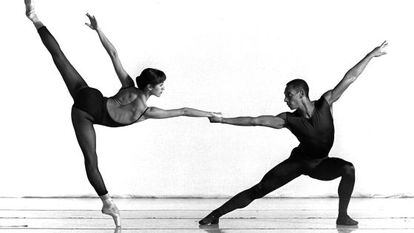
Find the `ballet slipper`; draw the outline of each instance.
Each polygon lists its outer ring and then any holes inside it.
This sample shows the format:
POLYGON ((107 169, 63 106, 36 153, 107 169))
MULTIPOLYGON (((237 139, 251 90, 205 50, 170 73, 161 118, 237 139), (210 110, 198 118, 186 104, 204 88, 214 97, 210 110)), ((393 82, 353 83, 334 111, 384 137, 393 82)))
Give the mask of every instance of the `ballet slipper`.
POLYGON ((37 18, 36 14, 34 10, 34 6, 32 4, 31 0, 25 0, 26 11, 26 15, 29 19, 33 21, 33 20, 37 18))
POLYGON ((336 224, 340 226, 354 226, 358 225, 358 221, 354 220, 350 217, 348 215, 344 215, 342 216, 338 216, 337 221, 336 219, 336 224))
POLYGON ((102 209, 102 213, 108 215, 112 217, 117 228, 121 226, 121 219, 119 211, 115 204, 111 205, 104 205, 102 209))
POLYGON ((213 215, 214 214, 210 214, 208 215, 204 218, 199 221, 199 224, 202 225, 215 225, 219 224, 219 218, 213 215))

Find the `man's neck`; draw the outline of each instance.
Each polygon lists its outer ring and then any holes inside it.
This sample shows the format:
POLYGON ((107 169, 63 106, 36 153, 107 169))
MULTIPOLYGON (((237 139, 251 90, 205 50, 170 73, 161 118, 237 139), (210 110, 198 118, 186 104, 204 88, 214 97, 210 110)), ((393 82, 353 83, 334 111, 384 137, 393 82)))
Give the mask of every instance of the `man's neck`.
POLYGON ((312 116, 315 106, 314 102, 309 100, 307 97, 305 100, 304 98, 300 107, 299 105, 299 110, 304 117, 309 118, 312 116))

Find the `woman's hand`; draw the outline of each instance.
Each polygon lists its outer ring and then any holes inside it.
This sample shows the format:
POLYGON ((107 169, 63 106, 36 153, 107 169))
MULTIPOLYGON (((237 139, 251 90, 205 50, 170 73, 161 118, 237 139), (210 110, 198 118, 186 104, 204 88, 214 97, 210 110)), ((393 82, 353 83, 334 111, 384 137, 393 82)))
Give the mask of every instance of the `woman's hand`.
POLYGON ((222 117, 222 113, 220 112, 210 112, 211 115, 208 117, 216 117, 221 118, 222 117))
POLYGON ((93 30, 98 30, 98 24, 96 19, 95 16, 92 15, 92 16, 88 13, 85 15, 89 18, 90 22, 91 23, 85 23, 87 26, 93 30))

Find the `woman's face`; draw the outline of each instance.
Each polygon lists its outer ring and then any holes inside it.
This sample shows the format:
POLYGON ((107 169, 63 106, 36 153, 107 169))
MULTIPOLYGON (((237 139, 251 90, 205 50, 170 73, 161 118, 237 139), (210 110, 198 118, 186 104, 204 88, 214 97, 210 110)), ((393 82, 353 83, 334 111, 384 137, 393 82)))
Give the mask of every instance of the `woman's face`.
POLYGON ((164 82, 160 83, 154 86, 153 87, 151 90, 151 94, 156 96, 159 97, 160 97, 165 88, 164 87, 164 83, 162 83, 164 82))

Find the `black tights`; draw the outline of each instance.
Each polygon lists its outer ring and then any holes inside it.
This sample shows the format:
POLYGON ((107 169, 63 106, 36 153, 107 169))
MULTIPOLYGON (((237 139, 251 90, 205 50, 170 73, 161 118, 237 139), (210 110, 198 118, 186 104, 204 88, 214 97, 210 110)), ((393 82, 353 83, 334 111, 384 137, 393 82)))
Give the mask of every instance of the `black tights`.
MULTIPOLYGON (((71 113, 73 125, 77 139, 84 156, 85 166, 88 179, 91 184, 99 196, 104 195, 108 193, 98 168, 98 163, 96 151, 96 136, 92 121, 92 117, 87 113, 72 106, 72 113, 71 113)), ((53 36, 45 26, 38 29, 41 40, 52 56, 53 60, 63 79, 72 97, 75 98, 79 90, 88 86, 84 80, 75 69, 61 50, 59 45, 53 36)))
POLYGON ((215 217, 219 217, 236 209, 243 208, 250 204, 254 200, 263 197, 269 193, 281 187, 301 175, 305 173, 311 177, 320 180, 332 180, 342 176, 338 189, 339 199, 339 214, 347 214, 347 209, 354 186, 355 176, 353 164, 338 158, 327 158, 315 166, 310 168, 308 163, 303 161, 288 159, 279 164, 268 172, 259 183, 248 189, 241 192, 222 205, 222 206, 212 212, 215 217))

